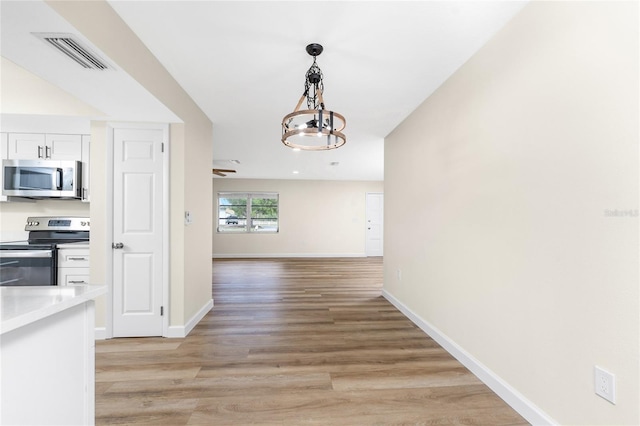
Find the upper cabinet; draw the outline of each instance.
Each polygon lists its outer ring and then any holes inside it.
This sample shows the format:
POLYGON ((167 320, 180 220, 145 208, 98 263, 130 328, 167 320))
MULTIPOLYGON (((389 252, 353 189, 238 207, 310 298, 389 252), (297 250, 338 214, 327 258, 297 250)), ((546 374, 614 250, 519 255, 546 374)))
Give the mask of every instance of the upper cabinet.
POLYGON ((63 160, 82 160, 82 150, 83 144, 81 135, 48 134, 26 133, 10 133, 8 136, 8 159, 40 159, 63 160))
MULTIPOLYGON (((69 160, 82 162, 82 201, 90 202, 90 188, 89 184, 90 174, 90 135, 70 134, 20 133, 1 133, 0 137, 1 159, 18 160, 69 160)), ((0 195, 0 201, 8 201, 7 197, 0 195)), ((0 176, 0 185, 2 185, 2 176, 0 176)))

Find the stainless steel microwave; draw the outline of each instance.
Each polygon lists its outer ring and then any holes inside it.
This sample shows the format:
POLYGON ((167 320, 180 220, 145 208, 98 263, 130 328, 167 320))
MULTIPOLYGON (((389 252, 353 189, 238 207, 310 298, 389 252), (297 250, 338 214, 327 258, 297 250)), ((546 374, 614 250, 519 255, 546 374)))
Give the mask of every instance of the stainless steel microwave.
POLYGON ((82 188, 82 163, 78 161, 31 160, 4 160, 2 164, 2 174, 3 178, 2 195, 35 198, 66 198, 77 199, 81 198, 82 188))

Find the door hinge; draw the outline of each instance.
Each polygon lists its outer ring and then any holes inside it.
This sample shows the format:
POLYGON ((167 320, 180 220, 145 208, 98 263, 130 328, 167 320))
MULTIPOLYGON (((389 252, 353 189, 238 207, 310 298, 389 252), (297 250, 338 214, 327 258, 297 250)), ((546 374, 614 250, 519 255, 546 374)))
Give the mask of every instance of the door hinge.
POLYGON ((160 308, 160 315, 163 316, 164 312, 164 308, 162 305, 160 308))
POLYGON ((161 152, 164 152, 164 143, 161 143, 161 152))

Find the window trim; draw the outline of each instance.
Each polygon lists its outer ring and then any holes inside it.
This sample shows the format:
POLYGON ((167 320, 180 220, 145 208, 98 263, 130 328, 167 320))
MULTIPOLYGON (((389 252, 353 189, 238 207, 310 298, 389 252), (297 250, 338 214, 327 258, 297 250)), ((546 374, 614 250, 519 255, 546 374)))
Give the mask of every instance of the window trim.
POLYGON ((216 205, 216 215, 217 219, 216 228, 216 233, 221 234, 275 234, 279 233, 280 227, 280 200, 278 192, 266 191, 217 191, 216 205), (245 229, 242 231, 220 231, 220 221, 225 218, 220 217, 220 198, 246 198, 247 202, 246 207, 246 220, 245 229), (275 230, 265 230, 259 231, 253 230, 252 203, 252 198, 275 198, 277 202, 277 224, 275 230))

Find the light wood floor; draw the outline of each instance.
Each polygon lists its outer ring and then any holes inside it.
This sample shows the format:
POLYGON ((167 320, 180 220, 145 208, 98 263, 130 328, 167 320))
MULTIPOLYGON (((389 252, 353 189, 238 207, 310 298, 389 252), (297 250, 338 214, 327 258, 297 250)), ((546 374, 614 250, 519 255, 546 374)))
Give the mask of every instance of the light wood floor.
POLYGON ((350 259, 308 259, 214 260, 213 265, 213 291, 215 307, 185 339, 144 338, 140 339, 114 339, 96 343, 96 424, 222 425, 265 424, 297 425, 452 424, 521 425, 528 423, 382 297, 382 258, 355 258, 350 259))

